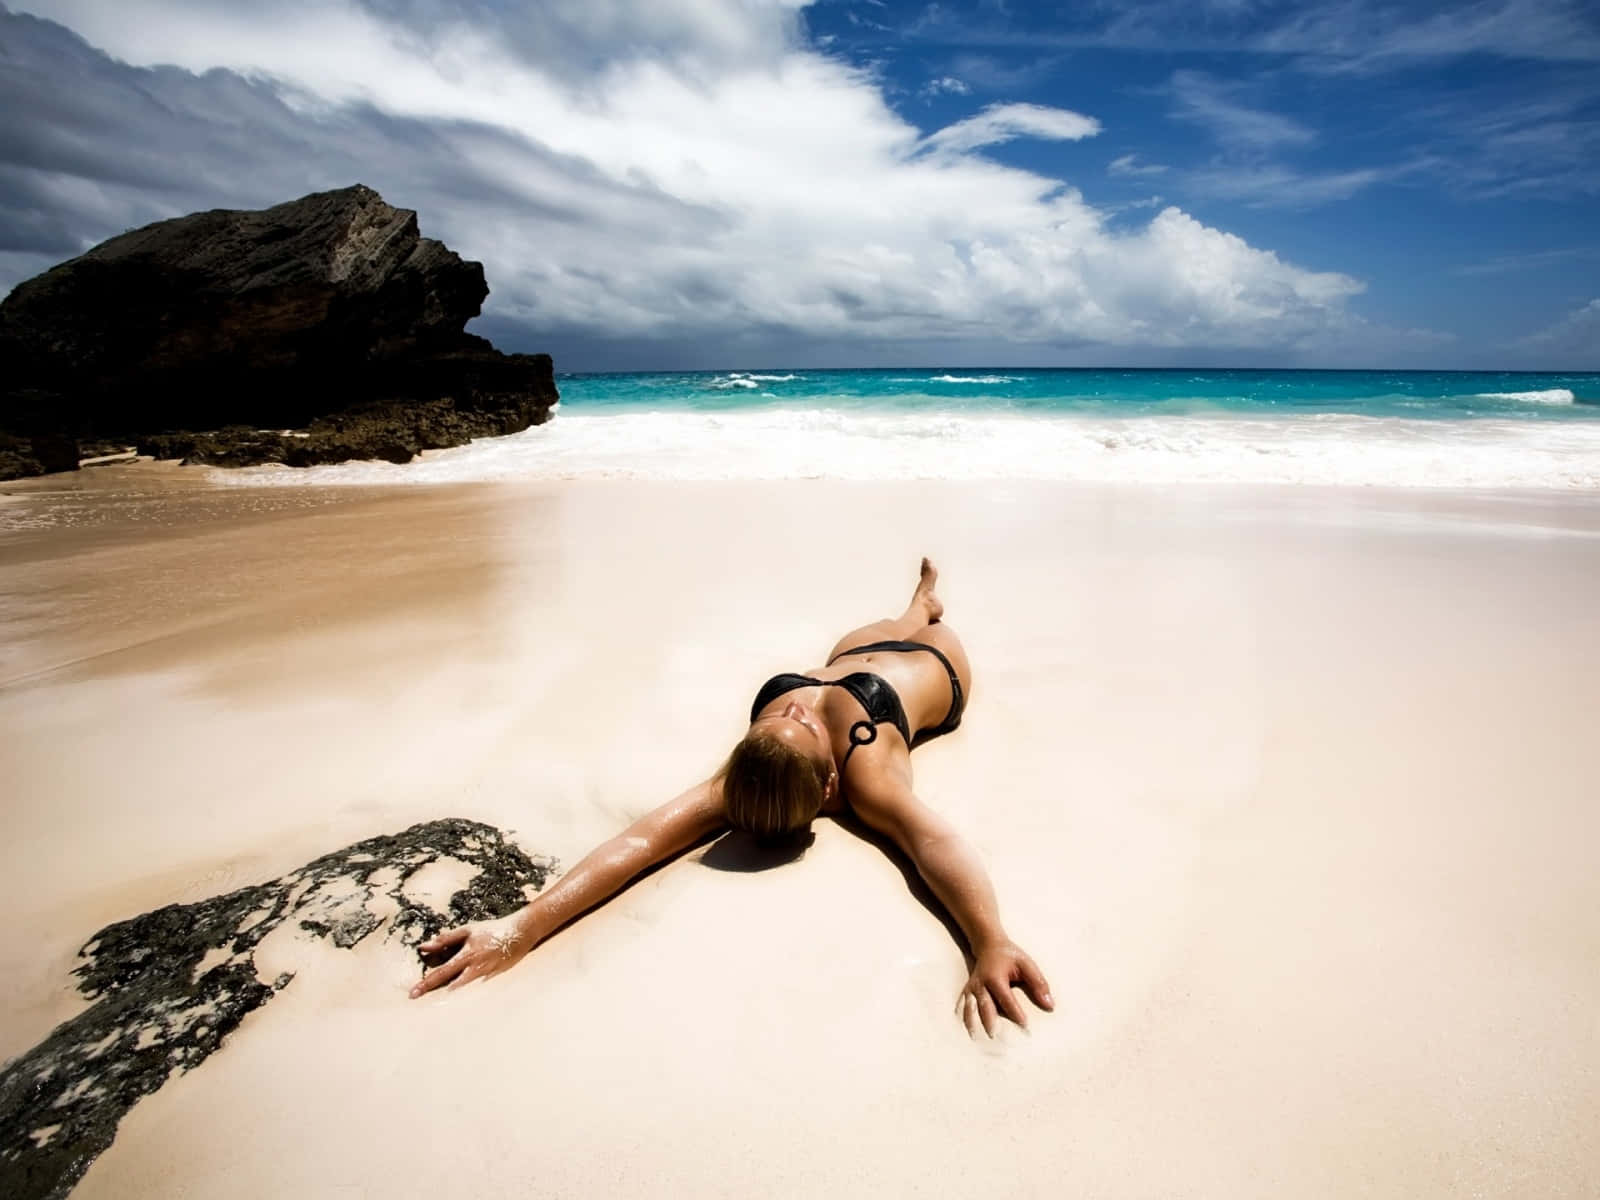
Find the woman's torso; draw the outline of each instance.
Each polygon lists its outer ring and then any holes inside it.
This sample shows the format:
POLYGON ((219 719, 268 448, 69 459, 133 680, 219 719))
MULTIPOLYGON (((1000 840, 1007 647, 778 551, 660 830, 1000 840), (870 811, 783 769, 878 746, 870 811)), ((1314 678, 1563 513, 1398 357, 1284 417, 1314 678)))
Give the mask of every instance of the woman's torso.
MULTIPOLYGON (((817 683, 789 690, 769 701, 756 715, 763 716, 778 712, 787 701, 797 699, 814 711, 827 728, 835 758, 842 766, 842 781, 847 792, 852 760, 862 754, 872 759, 884 753, 906 755, 910 749, 891 720, 880 720, 872 743, 852 746, 851 728, 875 715, 866 711, 851 689, 833 684, 859 672, 875 675, 888 685, 898 698, 912 737, 942 725, 951 712, 953 691, 950 670, 968 676, 968 667, 956 644, 959 661, 948 670, 944 663, 953 659, 948 644, 940 649, 945 657, 914 650, 880 650, 863 653, 845 653, 828 664, 802 672, 817 683)), ((923 645, 934 645, 934 638, 912 638, 923 645)), ((953 633, 944 632, 941 642, 954 641, 953 633)), ((970 690, 970 677, 960 680, 970 690)))

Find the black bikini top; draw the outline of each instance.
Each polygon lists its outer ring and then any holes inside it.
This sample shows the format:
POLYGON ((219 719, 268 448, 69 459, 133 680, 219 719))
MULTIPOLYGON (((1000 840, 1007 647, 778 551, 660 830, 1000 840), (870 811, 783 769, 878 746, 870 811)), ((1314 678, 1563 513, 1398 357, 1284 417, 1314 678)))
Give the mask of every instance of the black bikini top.
POLYGON ((762 710, 780 696, 790 691, 809 686, 839 686, 848 691, 867 713, 868 720, 855 722, 849 730, 850 747, 846 752, 842 770, 856 746, 870 744, 876 739, 878 723, 889 722, 896 727, 909 747, 912 740, 906 715, 899 697, 890 684, 880 676, 867 672, 855 672, 836 680, 822 680, 800 674, 784 673, 770 678, 758 692, 752 705, 750 721, 754 722, 762 710))

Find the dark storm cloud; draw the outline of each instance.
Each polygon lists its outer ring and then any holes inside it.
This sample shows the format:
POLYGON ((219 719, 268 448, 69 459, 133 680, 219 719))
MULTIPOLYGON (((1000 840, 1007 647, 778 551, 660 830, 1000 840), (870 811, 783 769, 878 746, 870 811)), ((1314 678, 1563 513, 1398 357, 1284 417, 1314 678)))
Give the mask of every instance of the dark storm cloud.
POLYGON ((127 228, 202 208, 262 206, 359 181, 418 213, 424 233, 485 264, 491 293, 477 328, 514 348, 551 349, 567 367, 690 363, 1048 361, 1094 346, 1135 348, 1144 356, 1219 346, 1265 354, 1368 333, 1343 307, 1362 285, 1341 272, 1308 270, 1171 208, 1136 226, 1117 224, 1060 180, 999 163, 985 152, 1012 139, 1072 140, 1100 127, 1090 116, 1036 105, 995 105, 925 137, 886 106, 879 82, 792 39, 793 7, 719 0, 665 6, 652 0, 551 0, 537 7, 468 0, 119 0, 39 0, 90 40, 50 20, 0 10, 0 103, 21 116, 0 133, 0 287, 127 228))
POLYGON ((173 68, 139 69, 112 60, 57 24, 7 12, 0 16, 0 106, 22 117, 0 126, 0 200, 6 243, 16 246, 31 231, 50 237, 29 247, 71 254, 124 229, 192 210, 227 205, 256 206, 347 179, 332 180, 296 130, 297 118, 267 87, 222 70, 199 76, 173 68))
POLYGON ((0 160, 8 166, 81 180, 185 196, 223 184, 251 187, 235 170, 254 159, 252 142, 292 142, 295 118, 268 87, 222 70, 200 76, 173 68, 137 69, 112 60, 63 27, 25 15, 4 13, 0 18, 3 69, 0 73, 0 103, 23 119, 8 122, 0 132, 0 160))
MULTIPOLYGON (((644 180, 630 187, 604 178, 586 161, 549 152, 504 130, 458 122, 429 122, 386 114, 366 104, 329 107, 308 98, 303 111, 290 106, 295 94, 220 68, 199 74, 172 67, 139 68, 114 60, 59 24, 0 9, 0 107, 23 118, 0 123, 0 252, 26 252, 0 259, 0 290, 7 290, 39 268, 38 254, 61 260, 132 227, 191 211, 217 207, 263 207, 313 191, 367 182, 395 204, 419 209, 425 234, 442 237, 468 257, 492 257, 488 238, 475 245, 472 231, 497 223, 577 228, 602 220, 593 206, 536 196, 508 185, 468 161, 471 154, 509 156, 568 183, 567 194, 620 195, 626 221, 714 227, 724 218, 658 193, 644 180)), ((491 280, 505 300, 519 291, 510 280, 491 280)), ((537 270, 525 283, 538 288, 537 270)))
POLYGON ((7 165, 0 168, 0 252, 17 252, 61 257, 75 255, 81 248, 80 236, 67 218, 54 208, 51 197, 42 191, 34 175, 7 165))

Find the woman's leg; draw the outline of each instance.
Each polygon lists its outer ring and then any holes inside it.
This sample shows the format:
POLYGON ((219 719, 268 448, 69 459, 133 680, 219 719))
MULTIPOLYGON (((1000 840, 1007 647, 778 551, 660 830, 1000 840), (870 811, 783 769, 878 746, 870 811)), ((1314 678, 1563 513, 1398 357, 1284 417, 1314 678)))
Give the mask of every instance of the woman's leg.
POLYGON ((907 640, 929 645, 941 651, 949 661, 962 685, 964 702, 970 703, 973 687, 972 669, 966 651, 955 631, 947 624, 941 622, 926 626, 907 640))
POLYGON ((899 617, 880 621, 861 627, 847 634, 838 641, 828 655, 828 661, 854 647, 880 641, 903 640, 933 641, 922 635, 942 617, 944 608, 936 593, 937 570, 925 556, 921 562, 919 580, 905 610, 899 617))

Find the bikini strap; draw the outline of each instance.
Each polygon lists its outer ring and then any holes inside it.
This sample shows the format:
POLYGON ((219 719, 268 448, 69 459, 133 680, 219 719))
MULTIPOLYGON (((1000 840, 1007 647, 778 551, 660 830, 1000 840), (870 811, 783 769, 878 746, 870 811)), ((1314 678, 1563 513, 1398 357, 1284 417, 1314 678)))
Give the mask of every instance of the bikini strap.
POLYGON ((877 738, 877 727, 873 722, 865 720, 855 722, 850 728, 848 734, 850 744, 840 766, 841 777, 847 766, 850 758, 857 746, 871 745, 877 738))

